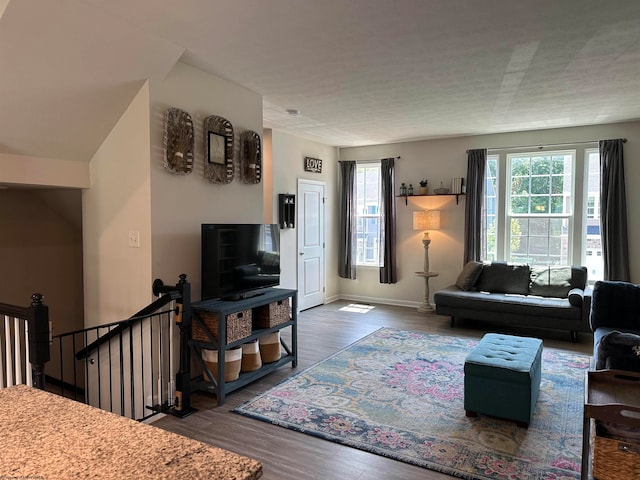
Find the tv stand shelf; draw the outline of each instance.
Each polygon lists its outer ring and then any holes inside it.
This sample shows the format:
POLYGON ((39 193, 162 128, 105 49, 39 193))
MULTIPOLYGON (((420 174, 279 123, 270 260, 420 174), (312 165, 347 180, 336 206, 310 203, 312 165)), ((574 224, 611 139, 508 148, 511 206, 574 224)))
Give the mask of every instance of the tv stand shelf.
POLYGON ((194 318, 200 312, 215 313, 218 317, 217 332, 210 332, 218 341, 189 340, 189 345, 195 359, 203 371, 209 371, 202 357, 202 349, 218 350, 217 378, 222 380, 215 383, 205 381, 202 375, 191 379, 192 390, 205 391, 216 395, 218 405, 224 404, 226 394, 244 386, 270 373, 281 366, 290 363, 294 369, 297 365, 297 290, 274 288, 269 288, 261 291, 257 295, 238 300, 208 300, 192 303, 194 318), (225 382, 225 351, 256 339, 266 334, 277 332, 285 328, 291 328, 291 334, 290 347, 281 337, 281 344, 285 351, 277 361, 264 364, 257 370, 240 374, 239 379, 229 382, 225 382), (291 299, 291 320, 270 328, 252 329, 251 334, 238 340, 226 343, 226 317, 231 314, 260 307, 274 302, 291 299))

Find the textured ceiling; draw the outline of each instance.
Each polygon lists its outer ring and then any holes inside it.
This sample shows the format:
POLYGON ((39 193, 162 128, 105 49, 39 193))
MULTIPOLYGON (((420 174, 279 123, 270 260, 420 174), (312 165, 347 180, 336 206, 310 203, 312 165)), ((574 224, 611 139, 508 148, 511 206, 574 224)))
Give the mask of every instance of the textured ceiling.
POLYGON ((9 129, 15 144, 7 144, 0 135, 1 150, 82 159, 99 145, 70 146, 69 129, 82 132, 90 110, 95 118, 91 138, 106 134, 118 117, 112 111, 123 108, 143 78, 166 75, 177 59, 247 87, 264 97, 264 125, 334 146, 354 146, 430 138, 572 126, 640 119, 640 3, 636 0, 348 0, 231 0, 109 0, 11 0, 0 22, 0 62, 4 77, 0 86, 0 125, 4 132, 11 113, 16 124, 9 129), (63 147, 46 138, 27 146, 24 129, 28 124, 40 130, 59 121, 56 131, 67 131, 63 147), (300 109, 298 117, 288 116, 286 109, 300 109))

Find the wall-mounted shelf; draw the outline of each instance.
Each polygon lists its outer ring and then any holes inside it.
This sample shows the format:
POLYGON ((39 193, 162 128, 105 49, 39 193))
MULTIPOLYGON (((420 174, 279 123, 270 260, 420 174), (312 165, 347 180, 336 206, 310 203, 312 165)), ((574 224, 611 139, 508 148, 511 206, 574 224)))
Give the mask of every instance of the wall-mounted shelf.
POLYGON ((459 202, 459 198, 460 196, 464 196, 467 194, 463 193, 450 193, 446 194, 425 194, 403 195, 397 195, 396 198, 404 198, 405 200, 405 205, 408 205, 408 198, 411 197, 430 197, 428 196, 438 197, 455 196, 456 198, 456 204, 460 203, 459 202))
POLYGON ((279 222, 280 228, 295 228, 295 194, 279 194, 279 198, 278 202, 279 206, 279 222))

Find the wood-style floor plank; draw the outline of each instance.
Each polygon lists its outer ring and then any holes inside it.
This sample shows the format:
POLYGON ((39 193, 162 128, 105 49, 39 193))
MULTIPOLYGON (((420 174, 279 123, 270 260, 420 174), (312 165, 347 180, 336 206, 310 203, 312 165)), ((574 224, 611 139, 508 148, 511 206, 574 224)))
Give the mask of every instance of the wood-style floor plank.
MULTIPOLYGON (((155 426, 202 441, 206 443, 257 459, 263 462, 264 480, 337 479, 361 480, 376 478, 390 480, 422 479, 431 480, 451 479, 448 475, 417 467, 232 413, 231 409, 275 385, 292 374, 314 364, 383 326, 439 334, 479 339, 489 331, 543 338, 544 348, 554 348, 591 355, 593 338, 591 334, 580 333, 577 342, 571 343, 569 333, 518 328, 508 328, 471 321, 458 320, 452 329, 449 317, 422 314, 411 308, 371 304, 371 309, 362 309, 363 314, 348 310, 351 302, 339 301, 300 312, 298 319, 299 363, 294 370, 287 364, 271 374, 228 395, 223 406, 217 407, 214 396, 203 393, 193 393, 192 404, 199 411, 183 419, 167 416, 154 422, 155 426)), ((282 331, 283 338, 288 338, 290 328, 282 331)))

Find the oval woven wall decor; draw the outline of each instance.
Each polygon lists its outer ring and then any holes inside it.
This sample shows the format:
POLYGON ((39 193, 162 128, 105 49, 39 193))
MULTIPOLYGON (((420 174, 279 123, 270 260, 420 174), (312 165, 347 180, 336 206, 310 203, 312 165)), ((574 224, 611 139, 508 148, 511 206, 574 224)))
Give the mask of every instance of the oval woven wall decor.
POLYGON ((234 133, 232 124, 225 118, 213 115, 204 119, 204 175, 210 182, 218 184, 226 184, 232 182, 234 175, 234 165, 233 161, 234 147, 234 133))
POLYGON ((185 175, 191 173, 193 168, 194 146, 194 129, 191 115, 187 112, 174 107, 168 109, 165 115, 164 150, 164 167, 172 173, 179 175, 185 175))
POLYGON ((262 161, 261 150, 261 140, 259 134, 251 130, 247 130, 242 133, 240 137, 241 149, 240 162, 241 176, 244 183, 253 184, 258 184, 261 180, 262 161))

